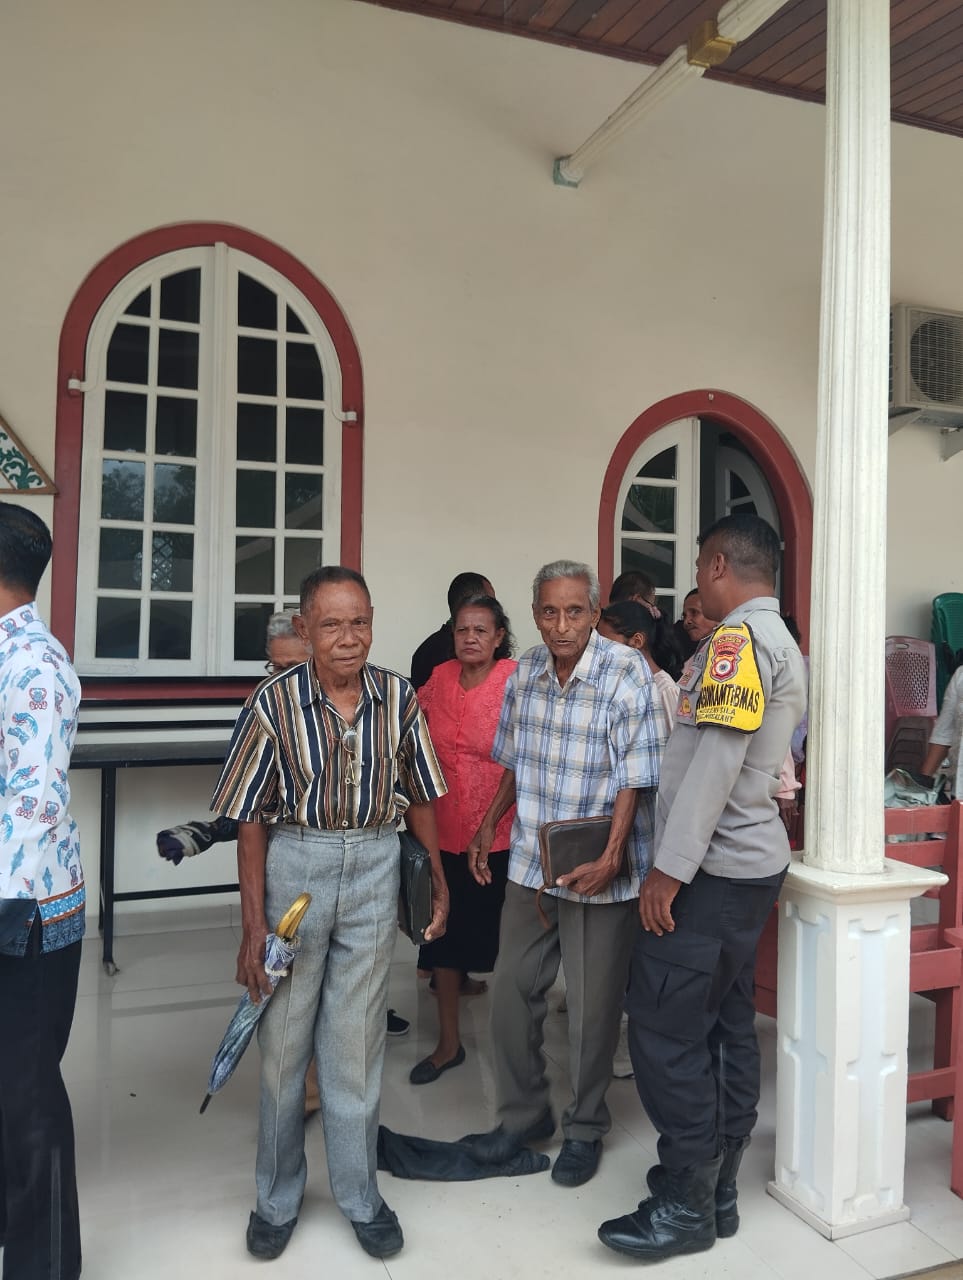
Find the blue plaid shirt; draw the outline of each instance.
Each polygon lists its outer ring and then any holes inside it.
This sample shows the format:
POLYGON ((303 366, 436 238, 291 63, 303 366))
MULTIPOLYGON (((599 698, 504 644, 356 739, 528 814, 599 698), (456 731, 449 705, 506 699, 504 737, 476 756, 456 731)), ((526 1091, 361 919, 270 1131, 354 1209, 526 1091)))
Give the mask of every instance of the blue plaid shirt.
MULTIPOLYGON (((625 901, 636 895, 650 863, 654 828, 654 796, 664 742, 653 704, 653 682, 647 664, 634 649, 603 639, 594 632, 565 687, 559 685, 551 652, 543 644, 525 652, 508 683, 492 751, 492 759, 515 774, 517 809, 511 835, 509 879, 533 889, 542 885, 538 836, 539 827, 549 821, 610 815, 619 790, 633 788, 641 791, 636 819, 627 843, 632 879, 615 879, 606 892, 590 899, 593 904, 625 901)), ((553 888, 547 891, 573 901, 586 901, 567 889, 553 888)))

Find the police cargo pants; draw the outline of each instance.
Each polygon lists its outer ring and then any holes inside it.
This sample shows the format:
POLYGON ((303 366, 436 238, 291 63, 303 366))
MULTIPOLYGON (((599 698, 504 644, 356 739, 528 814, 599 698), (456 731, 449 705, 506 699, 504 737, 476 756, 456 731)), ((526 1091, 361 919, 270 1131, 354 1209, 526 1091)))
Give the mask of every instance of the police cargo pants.
POLYGON ((758 879, 728 879, 698 872, 691 883, 681 887, 672 907, 675 930, 660 936, 640 930, 633 950, 626 1001, 629 1023, 629 1046, 639 1098, 660 1136, 658 1150, 661 1164, 677 1170, 711 1160, 719 1151, 722 1138, 747 1138, 756 1122, 760 1075, 759 1052, 754 1023, 753 983, 757 942, 776 900, 785 873, 758 879))

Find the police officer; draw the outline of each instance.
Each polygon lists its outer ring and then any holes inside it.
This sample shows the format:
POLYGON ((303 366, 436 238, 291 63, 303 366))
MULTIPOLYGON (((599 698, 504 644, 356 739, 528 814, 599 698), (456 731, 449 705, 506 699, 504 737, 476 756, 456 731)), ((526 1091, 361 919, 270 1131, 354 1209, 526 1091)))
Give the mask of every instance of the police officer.
POLYGON ((805 708, 806 678, 802 655, 783 623, 774 591, 781 550, 776 532, 759 516, 735 515, 723 518, 701 536, 696 579, 706 615, 723 620, 689 661, 683 674, 676 722, 663 759, 658 796, 654 864, 640 892, 641 931, 634 947, 627 998, 630 1050, 640 1099, 659 1134, 659 1163, 647 1173, 651 1196, 626 1216, 603 1223, 598 1232, 603 1244, 648 1262, 705 1249, 737 1230, 736 1174, 756 1118, 759 1089, 759 1051, 754 1028, 753 977, 758 938, 776 900, 789 860, 789 844, 774 796, 791 735, 805 708))

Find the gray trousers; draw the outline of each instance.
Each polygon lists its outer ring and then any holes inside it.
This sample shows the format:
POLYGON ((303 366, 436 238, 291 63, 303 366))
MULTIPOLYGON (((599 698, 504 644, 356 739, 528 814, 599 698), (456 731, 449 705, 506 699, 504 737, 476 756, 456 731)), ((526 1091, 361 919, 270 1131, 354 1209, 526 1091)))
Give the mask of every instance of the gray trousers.
POLYGON ((535 891, 509 881, 502 915, 499 950, 493 985, 492 1042, 498 1119, 508 1131, 521 1132, 538 1118, 550 1101, 542 1044, 548 992, 557 977, 560 961, 564 969, 567 990, 570 1073, 574 1097, 561 1117, 564 1137, 591 1142, 608 1132, 612 1121, 604 1099, 610 1082, 632 944, 639 927, 638 899, 616 904, 575 903, 545 893, 541 901, 551 927, 545 930, 535 908, 535 891))
POLYGON ((258 1039, 262 1058, 256 1179, 258 1215, 277 1226, 298 1216, 306 1180, 304 1129, 305 1072, 312 1055, 316 1057, 325 1143, 332 1194, 343 1213, 352 1221, 371 1222, 382 1204, 376 1181, 376 1149, 386 1025, 388 974, 396 935, 400 844, 393 828, 325 832, 282 825, 271 830, 265 877, 267 919, 272 928, 301 891, 312 893, 312 903, 298 931, 302 944, 288 977, 281 980, 258 1026, 258 1039))

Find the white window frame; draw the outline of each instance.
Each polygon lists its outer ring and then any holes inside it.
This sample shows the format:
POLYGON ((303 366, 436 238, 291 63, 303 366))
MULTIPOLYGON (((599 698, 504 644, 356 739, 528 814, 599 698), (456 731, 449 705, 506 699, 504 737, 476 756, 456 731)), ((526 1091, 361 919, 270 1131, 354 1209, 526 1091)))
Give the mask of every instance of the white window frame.
POLYGON ((673 579, 671 585, 657 587, 658 598, 671 600, 674 614, 678 615, 683 597, 694 583, 699 498, 699 419, 687 418, 671 423, 646 439, 633 455, 620 487, 616 511, 614 577, 622 572, 623 542, 670 542, 675 546, 673 579), (623 512, 631 489, 635 484, 672 489, 676 492, 675 532, 671 534, 655 531, 649 534, 622 531, 623 512), (677 448, 676 479, 639 478, 638 473, 653 458, 671 447, 677 448))
MULTIPOLYGON (((219 677, 260 675, 264 660, 236 661, 233 655, 234 601, 266 603, 265 595, 235 595, 237 342, 238 335, 264 336, 264 331, 237 328, 237 274, 248 275, 279 295, 279 319, 290 306, 308 331, 298 339, 316 343, 324 379, 324 400, 287 401, 279 384, 277 395, 261 402, 300 405, 324 412, 323 467, 289 464, 288 471, 322 472, 322 529, 304 535, 320 539, 324 564, 340 562, 342 375, 334 343, 312 304, 285 276, 258 259, 221 243, 164 253, 133 269, 106 298, 90 327, 87 344, 78 564, 79 589, 75 640, 77 669, 83 675, 138 677, 219 677), (103 434, 106 391, 114 387, 156 395, 156 368, 150 367, 148 385, 106 383, 107 347, 117 322, 145 324, 146 318, 124 316, 127 307, 144 289, 164 277, 196 266, 202 269, 197 427, 192 638, 190 660, 148 659, 150 565, 146 562, 140 590, 122 593, 141 600, 141 656, 136 659, 96 658, 95 649, 98 588, 101 477, 104 457, 103 434)), ((284 591, 283 564, 285 534, 283 497, 284 469, 278 461, 260 467, 276 473, 274 610, 297 606, 296 594, 284 591)), ((144 520, 131 527, 152 526, 150 467, 154 454, 146 456, 144 520)), ((283 411, 278 413, 278 453, 284 436, 283 411)), ((163 320, 164 327, 197 330, 197 326, 163 320)), ((164 599, 184 598, 185 593, 163 592, 164 599)), ((164 387, 163 395, 178 395, 177 390, 164 387)), ((244 462, 244 468, 259 469, 259 464, 244 462)), ((257 401, 263 398, 244 395, 241 399, 257 401)))

